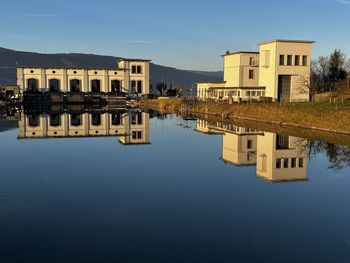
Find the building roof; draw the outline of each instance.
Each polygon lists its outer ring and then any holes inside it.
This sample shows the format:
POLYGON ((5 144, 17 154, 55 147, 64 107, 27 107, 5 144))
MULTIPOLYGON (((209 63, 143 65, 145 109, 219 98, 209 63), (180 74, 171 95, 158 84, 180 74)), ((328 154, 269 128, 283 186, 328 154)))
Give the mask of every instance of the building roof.
POLYGON ((228 51, 226 54, 222 55, 222 57, 229 56, 229 55, 242 54, 259 54, 259 52, 255 51, 242 51, 232 52, 232 53, 228 51))
POLYGON ((266 89, 266 87, 262 86, 257 86, 253 87, 212 87, 208 89, 215 90, 224 90, 237 89, 248 90, 246 89, 251 90, 262 89, 266 89))
POLYGON ((116 61, 118 62, 123 61, 138 62, 150 62, 153 60, 145 59, 135 59, 125 58, 121 58, 116 61))
POLYGON ((311 44, 315 43, 315 41, 307 40, 295 40, 279 39, 275 39, 273 40, 265 41, 258 44, 261 45, 277 42, 296 43, 302 43, 311 44))
POLYGON ((227 82, 225 81, 220 81, 218 82, 199 82, 194 84, 224 84, 227 82))
POLYGON ((41 66, 37 66, 23 65, 19 65, 21 66, 17 66, 17 68, 38 69, 64 69, 81 70, 112 70, 116 71, 121 70, 125 70, 115 67, 116 68, 106 67, 72 67, 54 66, 47 66, 49 67, 41 66))

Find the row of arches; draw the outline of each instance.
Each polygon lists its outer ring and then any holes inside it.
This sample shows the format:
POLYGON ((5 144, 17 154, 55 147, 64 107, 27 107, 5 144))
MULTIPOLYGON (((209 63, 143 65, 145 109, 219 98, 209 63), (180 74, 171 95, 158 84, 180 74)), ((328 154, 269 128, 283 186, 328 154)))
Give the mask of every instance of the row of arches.
MULTIPOLYGON (((71 79, 69 82, 70 91, 73 92, 81 92, 82 90, 81 80, 77 79, 71 79)), ((50 79, 48 85, 49 91, 52 92, 59 92, 61 88, 60 81, 59 79, 50 79)), ((30 91, 34 92, 35 91, 39 91, 39 83, 38 79, 31 78, 27 80, 27 90, 30 91)), ((91 87, 91 92, 96 93, 102 92, 101 91, 101 80, 95 79, 90 81, 91 87)), ((120 93, 122 93, 122 84, 120 80, 112 80, 111 83, 111 92, 120 93)))

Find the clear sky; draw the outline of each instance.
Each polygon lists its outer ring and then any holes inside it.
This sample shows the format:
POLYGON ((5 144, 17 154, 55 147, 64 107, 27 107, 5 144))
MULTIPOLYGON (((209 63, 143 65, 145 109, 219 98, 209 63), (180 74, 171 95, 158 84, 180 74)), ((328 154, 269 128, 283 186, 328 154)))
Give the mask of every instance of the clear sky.
POLYGON ((220 55, 227 50, 257 50, 259 42, 275 38, 315 40, 313 56, 326 55, 336 48, 340 48, 350 55, 350 0, 201 0, 178 0, 174 1, 162 0, 40 0, 1 0, 0 17, 0 46, 18 50, 52 53, 62 53, 77 52, 152 59, 155 63, 185 69, 212 70, 222 70, 222 61, 220 55))

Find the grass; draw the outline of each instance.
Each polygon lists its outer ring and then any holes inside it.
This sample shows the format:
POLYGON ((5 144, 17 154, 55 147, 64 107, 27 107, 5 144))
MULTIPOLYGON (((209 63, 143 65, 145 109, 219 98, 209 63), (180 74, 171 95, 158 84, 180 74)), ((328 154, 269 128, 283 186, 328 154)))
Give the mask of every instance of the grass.
POLYGON ((318 129, 327 130, 337 132, 350 133, 350 100, 338 101, 336 105, 328 102, 302 103, 254 103, 252 104, 238 103, 231 105, 205 102, 191 103, 190 104, 180 99, 162 99, 160 100, 150 100, 145 102, 145 107, 166 111, 174 112, 184 110, 195 113, 214 115, 220 115, 224 114, 232 118, 245 118, 278 124, 290 125, 291 126, 318 129))

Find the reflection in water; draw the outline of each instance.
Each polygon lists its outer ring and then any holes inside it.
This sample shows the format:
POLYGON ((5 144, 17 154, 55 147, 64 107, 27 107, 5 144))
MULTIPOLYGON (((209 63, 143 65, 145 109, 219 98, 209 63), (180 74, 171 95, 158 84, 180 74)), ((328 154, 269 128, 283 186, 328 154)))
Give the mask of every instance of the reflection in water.
POLYGON ((134 111, 117 110, 108 112, 86 112, 56 113, 30 113, 26 114, 22 113, 19 122, 19 130, 18 139, 46 138, 65 137, 80 137, 103 136, 119 136, 119 142, 125 145, 140 144, 149 144, 149 114, 141 111, 134 111))
POLYGON ((289 181, 307 180, 307 140, 301 138, 264 132, 237 126, 230 124, 226 125, 218 122, 216 125, 211 125, 201 119, 197 123, 196 131, 202 132, 208 134, 222 134, 222 161, 238 166, 256 165, 256 175, 267 180, 276 182, 289 181))

